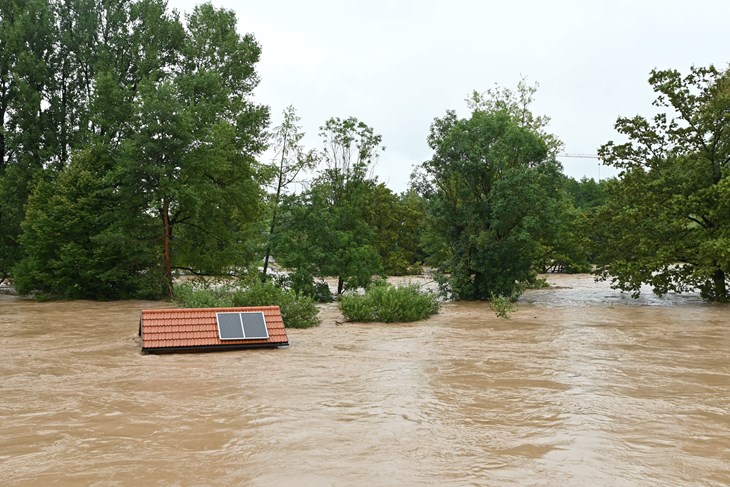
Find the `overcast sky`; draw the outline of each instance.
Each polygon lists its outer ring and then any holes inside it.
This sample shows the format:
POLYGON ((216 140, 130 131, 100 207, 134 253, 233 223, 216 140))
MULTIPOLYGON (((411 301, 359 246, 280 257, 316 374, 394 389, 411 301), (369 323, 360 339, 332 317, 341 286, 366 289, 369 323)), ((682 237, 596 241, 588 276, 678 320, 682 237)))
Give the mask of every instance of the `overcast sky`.
MULTIPOLYGON (((236 11, 240 32, 253 34, 264 50, 258 68, 261 82, 255 92, 257 100, 271 107, 272 125, 279 124, 283 108, 293 104, 302 120, 308 148, 319 147, 318 128, 327 118, 355 116, 381 134, 386 148, 374 173, 395 192, 405 191, 413 166, 432 156, 425 140, 432 120, 451 108, 466 116, 465 98, 474 90, 481 92, 498 85, 514 89, 522 76, 539 86, 532 112, 551 117, 550 130, 564 142, 566 154, 594 154, 600 145, 617 137, 613 128, 616 117, 652 113, 653 92, 647 82, 651 68, 671 68, 686 72, 691 65, 727 67, 730 57, 730 0, 605 1, 345 0, 214 0, 212 4, 236 11)), ((566 174, 573 177, 605 178, 617 172, 593 159, 560 158, 566 174)), ((169 6, 187 14, 200 2, 192 0, 169 0, 169 6)))

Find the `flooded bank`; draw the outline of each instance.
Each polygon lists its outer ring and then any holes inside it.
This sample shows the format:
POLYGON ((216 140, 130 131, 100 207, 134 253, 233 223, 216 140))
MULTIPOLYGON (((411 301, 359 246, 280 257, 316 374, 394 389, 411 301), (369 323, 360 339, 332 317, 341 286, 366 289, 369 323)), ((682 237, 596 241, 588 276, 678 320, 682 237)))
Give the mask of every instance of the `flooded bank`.
POLYGON ((561 486, 730 485, 730 306, 705 305, 692 296, 632 301, 585 276, 550 276, 557 288, 529 291, 510 320, 498 319, 485 303, 445 304, 440 315, 416 324, 335 324, 341 319, 334 304, 322 307, 323 326, 308 330, 288 330, 291 345, 288 349, 160 356, 140 354, 137 330, 140 309, 166 305, 147 302, 70 302, 40 303, 0 295, 0 485, 179 485, 322 486, 333 485, 550 485, 561 486))

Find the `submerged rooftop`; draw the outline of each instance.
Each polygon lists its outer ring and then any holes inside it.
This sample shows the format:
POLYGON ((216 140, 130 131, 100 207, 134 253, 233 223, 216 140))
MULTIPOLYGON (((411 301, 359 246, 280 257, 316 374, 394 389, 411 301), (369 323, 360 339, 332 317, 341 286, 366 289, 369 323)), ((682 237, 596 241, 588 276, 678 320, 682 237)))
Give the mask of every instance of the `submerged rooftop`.
POLYGON ((152 353, 166 353, 182 351, 210 351, 255 348, 274 348, 288 345, 288 340, 279 306, 262 306, 257 307, 207 308, 160 309, 152 310, 142 310, 139 331, 143 352, 152 353))

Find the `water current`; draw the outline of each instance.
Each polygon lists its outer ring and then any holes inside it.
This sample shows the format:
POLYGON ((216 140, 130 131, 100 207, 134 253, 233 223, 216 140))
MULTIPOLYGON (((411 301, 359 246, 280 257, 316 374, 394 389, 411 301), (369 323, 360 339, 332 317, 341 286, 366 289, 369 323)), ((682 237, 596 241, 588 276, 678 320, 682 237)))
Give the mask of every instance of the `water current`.
POLYGON ((155 302, 36 302, 12 296, 0 296, 0 486, 424 486, 429 485, 606 486, 730 486, 730 306, 702 304, 696 296, 630 299, 585 276, 549 276, 554 288, 528 291, 509 320, 497 318, 486 303, 446 303, 439 315, 417 324, 336 324, 342 320, 334 304, 321 307, 322 326, 307 330, 288 330, 290 348, 197 354, 141 355, 137 332, 140 309, 170 306, 155 302))

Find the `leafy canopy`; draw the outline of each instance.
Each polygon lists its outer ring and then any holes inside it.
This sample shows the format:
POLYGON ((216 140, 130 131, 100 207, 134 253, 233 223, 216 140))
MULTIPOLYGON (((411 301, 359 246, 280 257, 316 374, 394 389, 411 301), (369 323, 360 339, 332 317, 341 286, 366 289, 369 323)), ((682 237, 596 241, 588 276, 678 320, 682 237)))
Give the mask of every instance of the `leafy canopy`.
POLYGON ((549 224, 556 211, 556 195, 560 194, 559 187, 560 166, 548 157, 550 146, 540 132, 500 104, 476 103, 470 117, 461 119, 452 111, 433 122, 428 140, 434 152, 433 157, 422 166, 426 176, 420 181, 420 189, 429 200, 430 222, 432 229, 428 236, 430 250, 442 256, 441 270, 447 273, 446 288, 452 297, 463 299, 488 299, 494 295, 514 296, 520 292, 522 282, 533 280, 536 265, 542 254, 540 240, 548 237, 551 228, 549 224))
POLYGON ((596 235, 599 272, 617 288, 639 295, 642 284, 648 284, 656 294, 699 290, 704 298, 715 301, 728 301, 728 272, 730 268, 730 72, 711 67, 694 67, 684 76, 675 70, 653 70, 649 81, 657 95, 654 105, 664 110, 650 119, 640 116, 617 119, 616 130, 629 140, 620 144, 609 142, 600 148, 599 153, 605 163, 623 169, 619 179, 608 186, 608 203, 597 216, 596 235))
POLYGON ((321 128, 323 147, 320 157, 323 165, 310 188, 301 194, 286 198, 282 218, 281 230, 275 239, 274 252, 285 266, 296 270, 300 275, 307 274, 314 276, 337 276, 339 295, 347 288, 365 287, 372 277, 382 271, 382 262, 376 244, 376 229, 368 220, 370 197, 377 184, 370 174, 371 170, 381 151, 381 137, 369 126, 353 117, 344 119, 331 118, 321 128))

